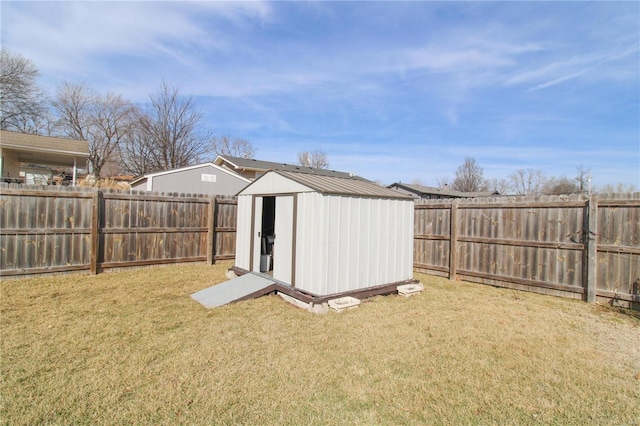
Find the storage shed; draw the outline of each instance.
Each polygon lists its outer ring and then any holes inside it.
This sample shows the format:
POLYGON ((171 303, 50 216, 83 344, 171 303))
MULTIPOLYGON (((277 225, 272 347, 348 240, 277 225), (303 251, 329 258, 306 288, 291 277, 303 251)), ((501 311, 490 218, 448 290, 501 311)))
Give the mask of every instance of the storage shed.
POLYGON ((358 178, 335 177, 289 171, 271 170, 257 179, 238 194, 238 212, 236 258, 236 271, 243 273, 252 271, 272 274, 274 279, 304 293, 317 296, 344 294, 373 287, 397 284, 411 280, 413 276, 413 225, 414 211, 412 198, 398 192, 358 178))

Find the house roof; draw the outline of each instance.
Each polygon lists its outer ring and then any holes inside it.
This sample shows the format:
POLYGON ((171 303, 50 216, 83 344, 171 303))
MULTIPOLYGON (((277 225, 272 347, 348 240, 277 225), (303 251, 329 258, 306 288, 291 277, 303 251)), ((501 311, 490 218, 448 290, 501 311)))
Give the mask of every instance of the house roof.
POLYGON ((14 152, 18 155, 19 161, 26 163, 47 164, 65 166, 74 166, 74 160, 79 159, 85 159, 89 157, 89 145, 87 141, 74 140, 70 139, 13 132, 12 131, 0 130, 0 147, 14 152))
MULTIPOLYGON (((280 170, 272 170, 254 181, 255 184, 270 173, 274 173, 291 180, 313 191, 329 195, 342 195, 377 198, 394 199, 411 200, 412 197, 378 185, 372 182, 355 177, 347 177, 327 176, 304 172, 280 170)), ((247 188, 252 187, 251 183, 247 188)))
POLYGON ((271 170, 276 170, 296 172, 302 172, 313 175, 337 177, 348 178, 360 180, 366 180, 351 173, 325 169, 308 167, 299 165, 295 165, 251 159, 230 156, 226 156, 219 155, 214 161, 214 163, 220 165, 224 164, 229 166, 236 171, 249 170, 261 172, 265 172, 271 170))
POLYGON ((500 195, 498 191, 462 192, 447 188, 432 187, 417 185, 399 183, 395 183, 387 187, 389 188, 394 187, 403 189, 420 196, 431 195, 438 195, 443 197, 458 198, 465 198, 486 197, 500 195))
POLYGON ((251 182, 250 180, 243 177, 225 168, 211 162, 208 162, 185 167, 151 173, 146 174, 142 176, 137 177, 130 182, 131 185, 134 185, 149 178, 170 174, 182 171, 190 170, 205 167, 211 167, 221 171, 237 178, 246 182, 251 182))

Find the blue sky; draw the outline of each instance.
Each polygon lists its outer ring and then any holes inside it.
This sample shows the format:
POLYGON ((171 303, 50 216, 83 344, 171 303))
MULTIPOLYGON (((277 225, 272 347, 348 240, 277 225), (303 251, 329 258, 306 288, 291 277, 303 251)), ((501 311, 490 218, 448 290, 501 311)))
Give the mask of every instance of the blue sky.
POLYGON ((333 169, 352 172, 386 184, 417 179, 434 187, 440 178, 451 177, 466 157, 473 157, 484 170, 484 177, 501 179, 521 168, 541 169, 549 176, 575 176, 577 166, 591 167, 595 187, 622 182, 640 186, 640 3, 636 2, 66 2, 1 2, 2 45, 32 60, 41 72, 40 82, 51 94, 61 81, 84 82, 105 93, 109 90, 141 103, 165 81, 180 86, 183 94, 193 95, 213 132, 249 139, 257 149, 256 158, 295 164, 297 151, 323 149, 333 169))

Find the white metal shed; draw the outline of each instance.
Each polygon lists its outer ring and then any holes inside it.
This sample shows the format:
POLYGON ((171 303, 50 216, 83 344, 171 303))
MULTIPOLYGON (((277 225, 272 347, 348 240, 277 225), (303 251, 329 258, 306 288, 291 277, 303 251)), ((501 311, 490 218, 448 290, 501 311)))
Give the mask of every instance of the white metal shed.
POLYGON ((372 287, 395 284, 411 280, 413 276, 413 224, 414 212, 412 199, 395 191, 358 178, 346 178, 285 171, 272 170, 257 179, 238 194, 238 212, 236 258, 236 270, 272 273, 274 279, 303 292, 318 296, 348 293, 372 287))

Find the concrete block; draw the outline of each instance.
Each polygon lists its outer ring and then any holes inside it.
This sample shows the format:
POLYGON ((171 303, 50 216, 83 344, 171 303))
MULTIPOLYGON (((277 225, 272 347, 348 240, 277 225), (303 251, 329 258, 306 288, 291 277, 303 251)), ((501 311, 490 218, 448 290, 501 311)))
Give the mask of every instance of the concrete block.
POLYGON ((345 297, 329 300, 328 303, 329 307, 333 309, 338 312, 340 312, 346 309, 355 308, 362 302, 360 300, 350 296, 345 296, 345 297))
POLYGON ((315 304, 317 303, 309 303, 307 310, 312 313, 317 314, 327 314, 329 311, 329 307, 327 303, 315 304))
POLYGON ((407 284, 398 286, 397 289, 398 290, 398 294, 402 295, 405 297, 409 297, 418 294, 423 291, 424 287, 421 283, 413 283, 411 284, 407 284))
POLYGON ((286 294, 280 292, 276 292, 282 299, 295 306, 304 309, 308 309, 310 304, 299 300, 286 294))

